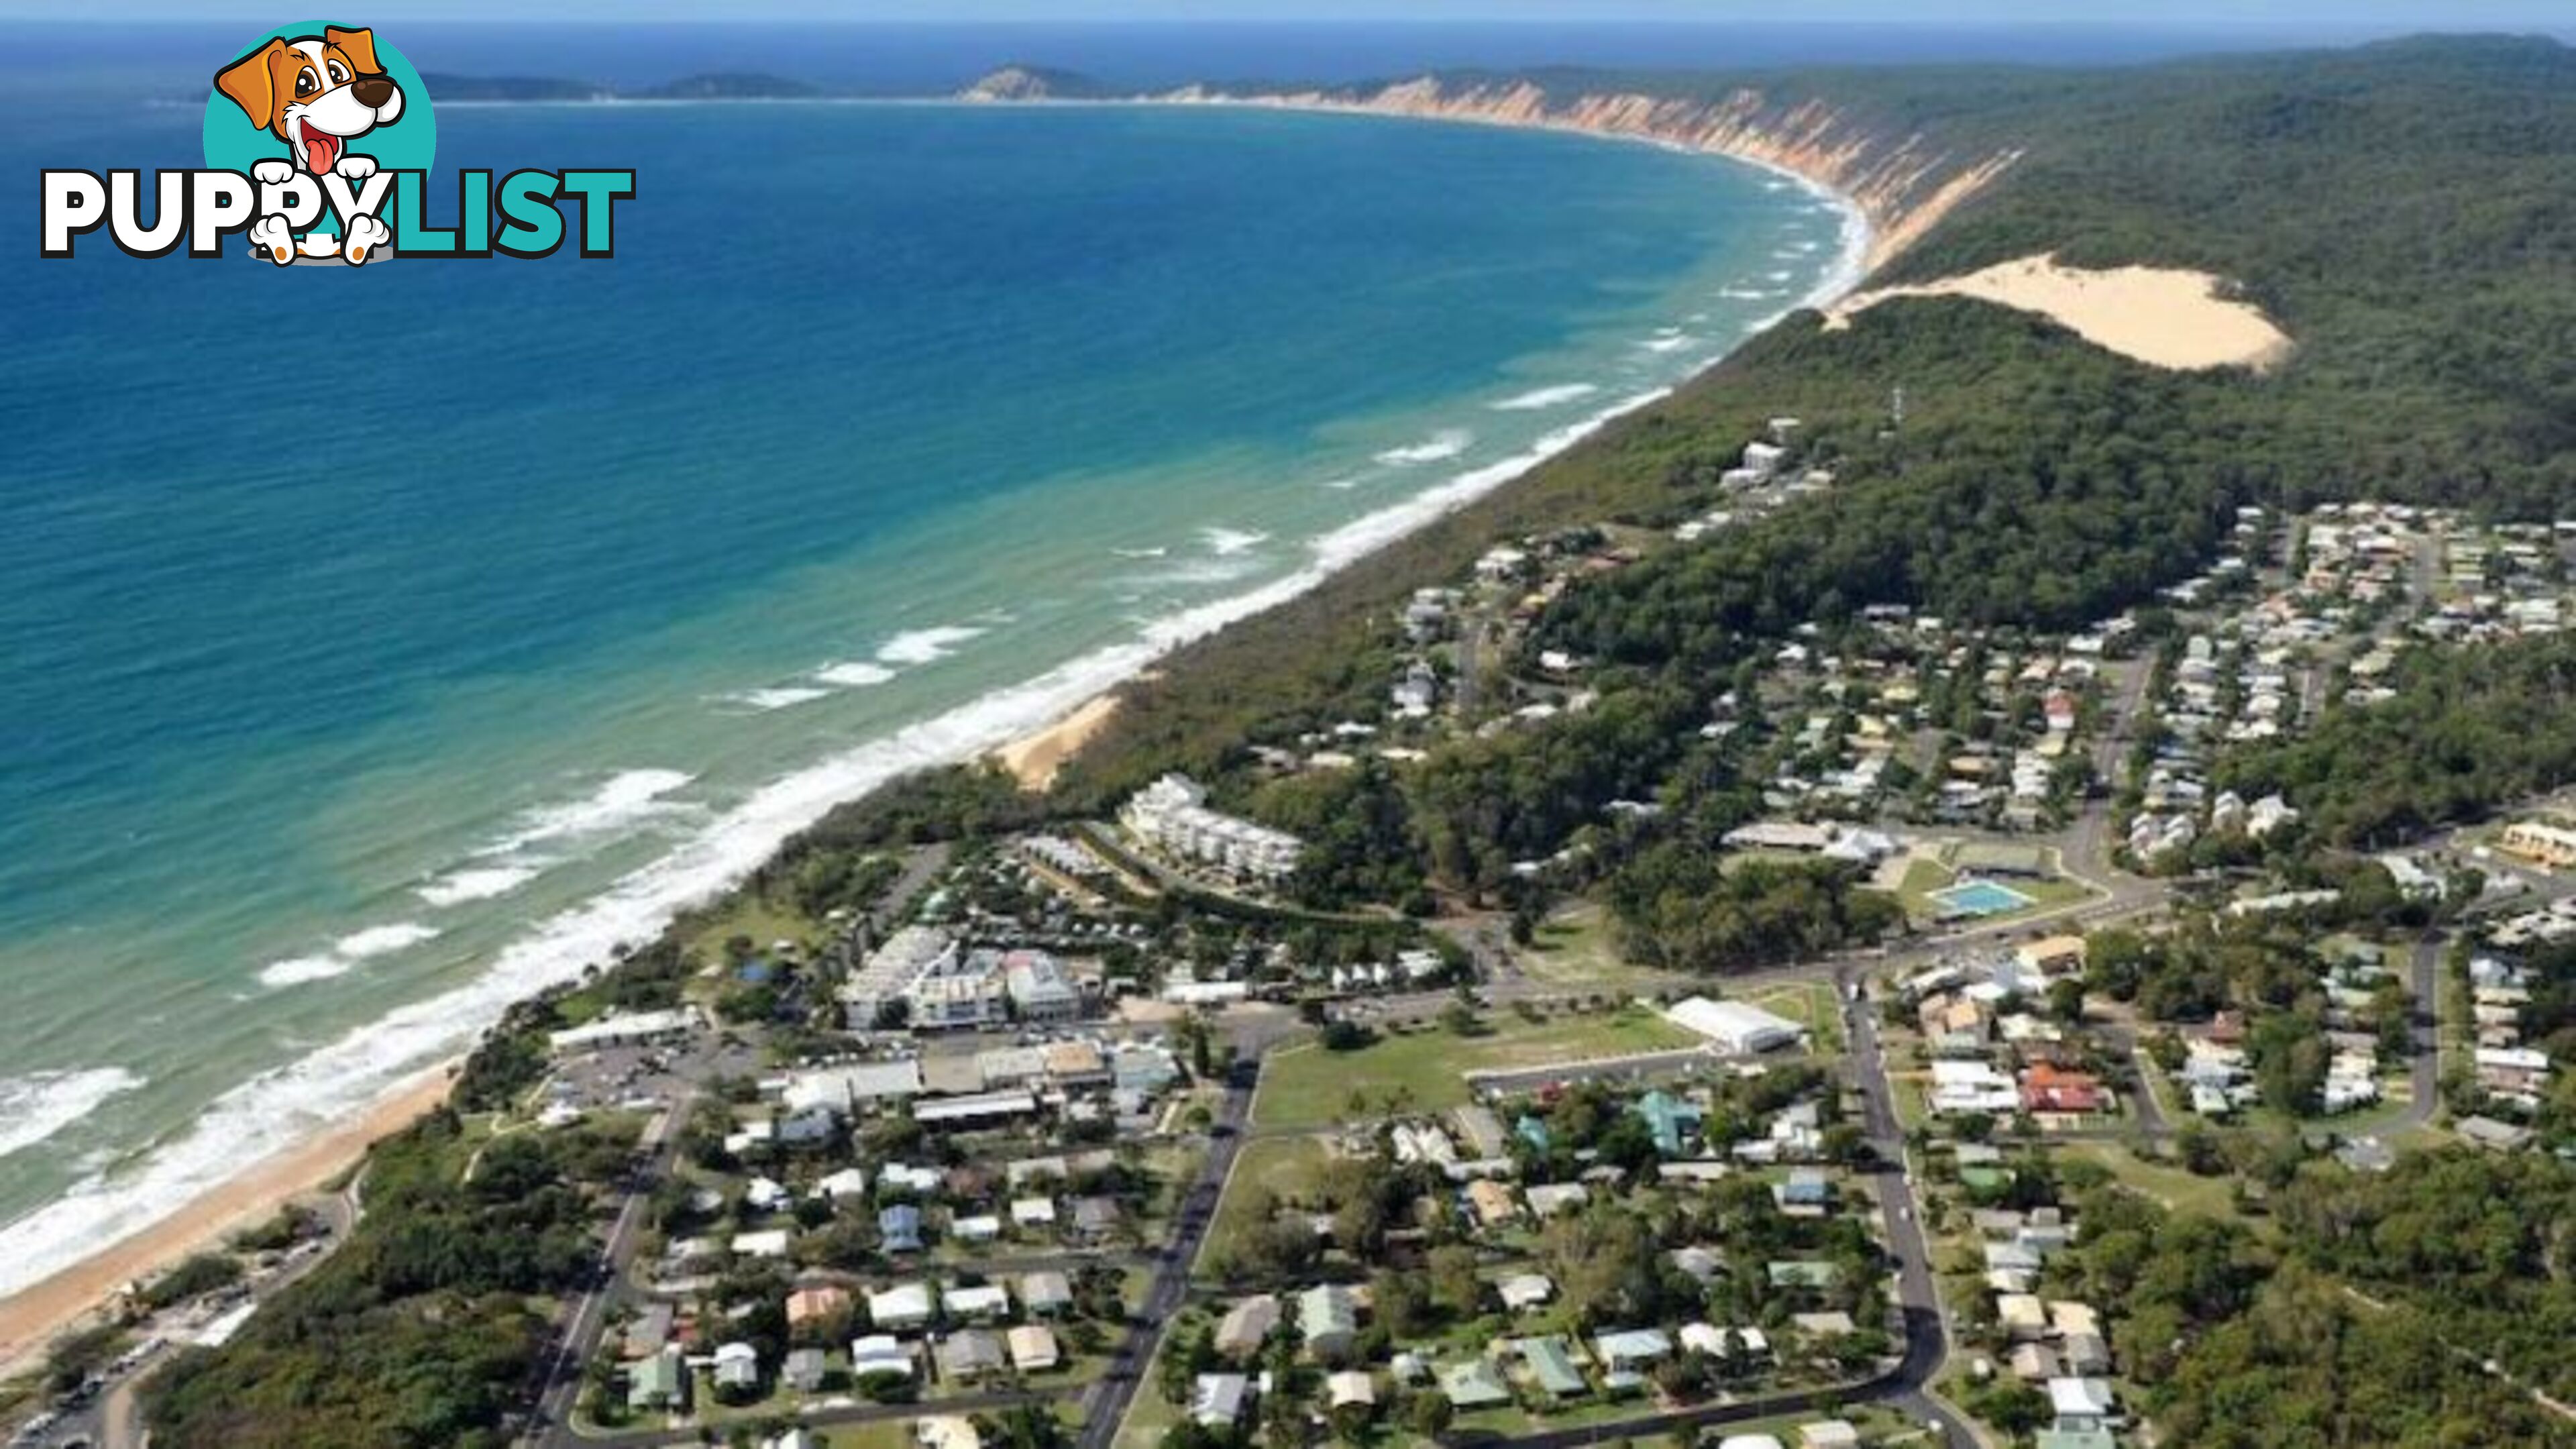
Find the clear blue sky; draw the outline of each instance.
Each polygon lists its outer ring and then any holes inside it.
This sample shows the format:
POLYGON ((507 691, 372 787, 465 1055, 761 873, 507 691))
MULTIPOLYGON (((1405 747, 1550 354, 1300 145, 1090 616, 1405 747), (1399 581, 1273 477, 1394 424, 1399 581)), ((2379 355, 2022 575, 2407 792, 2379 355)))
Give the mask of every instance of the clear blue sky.
POLYGON ((766 20, 1074 22, 1096 20, 1678 21, 1788 23, 1894 23, 1918 29, 1943 25, 2087 25, 2142 29, 2256 28, 2340 35, 2379 30, 2462 29, 2576 30, 2576 4, 2568 0, 1310 0, 386 0, 321 3, 311 0, 0 0, 0 17, 74 20, 133 19, 238 19, 274 23, 279 16, 324 12, 360 20, 766 20))

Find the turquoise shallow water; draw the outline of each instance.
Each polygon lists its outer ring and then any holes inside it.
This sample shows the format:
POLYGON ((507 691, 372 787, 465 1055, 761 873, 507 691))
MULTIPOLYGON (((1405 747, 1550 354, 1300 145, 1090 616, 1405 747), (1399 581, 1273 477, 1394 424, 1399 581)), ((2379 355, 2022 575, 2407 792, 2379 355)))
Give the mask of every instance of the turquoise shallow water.
MULTIPOLYGON (((27 1281, 456 1048, 506 1000, 644 934, 676 902, 716 888, 829 803, 898 770, 1020 734, 1188 635, 1287 593, 1715 356, 1820 283, 1840 248, 1841 216, 1804 191, 1734 164, 1563 136, 1231 110, 805 105, 441 109, 441 165, 634 165, 614 262, 397 263, 357 273, 0 249, 0 639, 0 1291, 27 1281)), ((0 165, 193 164, 191 112, 51 103, 1 111, 0 165)))

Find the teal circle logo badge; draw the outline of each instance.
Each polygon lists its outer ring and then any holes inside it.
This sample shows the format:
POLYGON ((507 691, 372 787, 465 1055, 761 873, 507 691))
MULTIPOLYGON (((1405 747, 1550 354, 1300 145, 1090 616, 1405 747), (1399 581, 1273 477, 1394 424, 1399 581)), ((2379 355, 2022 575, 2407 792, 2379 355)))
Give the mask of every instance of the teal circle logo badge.
POLYGON ((260 212, 247 229, 254 254, 283 266, 304 258, 359 265, 391 251, 391 186, 394 172, 430 170, 437 134, 426 86, 406 56, 370 29, 316 22, 273 29, 215 72, 206 107, 202 138, 207 168, 246 174, 261 186, 260 212))

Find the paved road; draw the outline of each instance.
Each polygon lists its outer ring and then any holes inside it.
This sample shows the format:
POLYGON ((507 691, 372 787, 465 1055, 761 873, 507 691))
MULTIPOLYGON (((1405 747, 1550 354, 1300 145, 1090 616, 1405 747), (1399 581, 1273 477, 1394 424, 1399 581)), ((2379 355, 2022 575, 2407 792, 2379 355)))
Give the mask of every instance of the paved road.
POLYGON ((1178 1313, 1188 1295, 1190 1273, 1230 1176, 1249 1120, 1261 1059, 1258 1054, 1239 1061, 1213 1122, 1209 1148, 1194 1182, 1183 1196, 1173 1229, 1142 1302, 1131 1309, 1126 1328, 1105 1376, 1090 1390, 1077 1449, 1109 1449, 1140 1384, 1146 1380, 1164 1328, 1178 1313))
POLYGON ((1905 1154, 1905 1133, 1895 1109, 1873 1011, 1853 988, 1858 977, 1846 974, 1839 983, 1851 1068, 1863 1101, 1863 1126, 1881 1164, 1873 1179, 1887 1243, 1898 1260, 1898 1301, 1906 1326, 1906 1351, 1886 1398, 1908 1416, 1929 1425, 1951 1449, 1975 1449, 1980 1440, 1965 1418, 1924 1391, 1947 1359, 1947 1329, 1905 1154))
POLYGON ((610 1311, 626 1292, 628 1269, 635 1252, 646 1205, 655 1184, 668 1178, 675 1165, 683 1123, 696 1103, 695 1090, 679 1095, 649 1127, 642 1145, 650 1161, 636 1170, 616 1219, 604 1243, 593 1281, 578 1300, 541 1378, 535 1429, 538 1444, 564 1447, 581 1442, 568 1429, 587 1365, 596 1354, 610 1311))
POLYGON ((2426 932, 2414 945, 2411 955, 2411 988, 2413 995, 2413 1057, 2410 1068, 2411 1097, 2403 1116, 2388 1130, 2405 1131, 2428 1125, 2438 1105, 2440 1066, 2439 1053, 2442 994, 2441 967, 2446 939, 2438 932, 2426 932))

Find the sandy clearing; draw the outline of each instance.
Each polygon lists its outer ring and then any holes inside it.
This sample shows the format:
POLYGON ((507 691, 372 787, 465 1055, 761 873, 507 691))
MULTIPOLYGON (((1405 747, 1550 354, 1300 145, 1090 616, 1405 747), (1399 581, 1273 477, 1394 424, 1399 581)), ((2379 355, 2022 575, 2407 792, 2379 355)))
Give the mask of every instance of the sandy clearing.
POLYGON ((2222 297, 2219 279, 2205 272, 2136 266, 2094 271, 2062 266, 2052 254, 2020 259, 1931 283, 1891 287, 1852 295, 1829 312, 1827 328, 1847 326, 1850 317, 1881 301, 1899 297, 1963 296, 2049 317, 2104 348, 2155 366, 2181 371, 2240 365, 2260 372, 2280 364, 2292 351, 2292 340, 2255 305, 2222 297))

